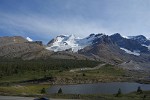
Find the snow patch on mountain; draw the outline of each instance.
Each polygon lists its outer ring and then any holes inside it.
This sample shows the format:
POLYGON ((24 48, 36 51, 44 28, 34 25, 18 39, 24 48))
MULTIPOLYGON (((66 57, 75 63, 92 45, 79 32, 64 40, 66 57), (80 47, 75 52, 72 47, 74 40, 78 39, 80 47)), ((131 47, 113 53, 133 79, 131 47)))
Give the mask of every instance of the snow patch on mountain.
POLYGON ((129 39, 129 37, 127 36, 121 36, 124 38, 129 39))
POLYGON ((25 38, 30 42, 34 41, 29 37, 25 38))
POLYGON ((140 55, 139 51, 133 51, 133 52, 129 50, 124 48, 119 48, 129 54, 136 55, 136 56, 140 56, 140 55))

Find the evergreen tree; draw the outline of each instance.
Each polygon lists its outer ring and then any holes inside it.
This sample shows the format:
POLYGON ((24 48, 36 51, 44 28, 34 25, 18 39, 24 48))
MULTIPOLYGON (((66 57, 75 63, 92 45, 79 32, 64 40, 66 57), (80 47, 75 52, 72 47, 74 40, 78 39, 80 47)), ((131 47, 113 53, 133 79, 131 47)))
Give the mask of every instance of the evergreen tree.
POLYGON ((61 87, 58 91, 59 94, 62 94, 63 93, 61 87))
POLYGON ((46 92, 45 88, 42 88, 41 93, 41 94, 45 94, 46 92))
POLYGON ((145 94, 143 97, 143 100, 145 100, 146 96, 145 94))
POLYGON ((139 86, 137 90, 137 93, 141 93, 139 94, 143 93, 143 92, 140 86, 139 86))
POLYGON ((84 72, 83 75, 84 76, 86 76, 84 72))
POLYGON ((116 97, 122 96, 121 95, 122 93, 120 87, 116 95, 116 97))

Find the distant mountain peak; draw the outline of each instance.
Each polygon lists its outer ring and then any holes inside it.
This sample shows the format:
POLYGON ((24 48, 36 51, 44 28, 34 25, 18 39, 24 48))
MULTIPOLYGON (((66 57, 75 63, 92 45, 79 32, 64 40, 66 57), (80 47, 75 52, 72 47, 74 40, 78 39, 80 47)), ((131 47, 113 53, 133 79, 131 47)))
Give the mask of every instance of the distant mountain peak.
POLYGON ((120 33, 115 33, 112 35, 116 35, 121 36, 120 33))
POLYGON ((134 40, 138 42, 143 45, 150 46, 150 40, 146 37, 143 35, 138 35, 136 36, 129 36, 128 35, 129 39, 134 40))
POLYGON ((141 39, 145 40, 148 39, 144 36, 142 35, 138 35, 136 36, 128 36, 128 38, 133 39, 141 39))

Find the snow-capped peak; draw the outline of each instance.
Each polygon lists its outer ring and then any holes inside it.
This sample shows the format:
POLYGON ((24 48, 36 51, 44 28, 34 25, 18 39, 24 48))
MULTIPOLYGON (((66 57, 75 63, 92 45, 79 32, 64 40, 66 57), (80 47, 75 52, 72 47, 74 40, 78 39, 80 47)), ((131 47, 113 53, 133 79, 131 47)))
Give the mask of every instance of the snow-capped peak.
POLYGON ((50 50, 57 51, 55 52, 60 51, 62 51, 70 49, 74 52, 76 52, 81 49, 83 49, 83 48, 92 44, 94 39, 99 38, 100 38, 105 34, 92 34, 85 38, 74 37, 76 36, 72 34, 73 35, 61 35, 56 37, 53 42, 49 42, 52 44, 48 44, 48 45, 47 49, 50 50))
POLYGON ((48 50, 59 51, 63 51, 69 49, 71 49, 74 51, 77 51, 72 49, 74 49, 77 47, 78 47, 76 41, 76 37, 73 35, 59 35, 61 36, 57 36, 51 44, 51 46, 47 47, 48 50))
POLYGON ((29 37, 25 38, 30 42, 34 41, 29 37))

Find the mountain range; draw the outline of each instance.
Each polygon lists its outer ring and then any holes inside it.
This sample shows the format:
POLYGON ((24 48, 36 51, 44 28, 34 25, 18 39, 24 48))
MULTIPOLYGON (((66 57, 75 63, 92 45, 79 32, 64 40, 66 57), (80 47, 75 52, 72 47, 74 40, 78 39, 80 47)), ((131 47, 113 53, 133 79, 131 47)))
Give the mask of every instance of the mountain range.
POLYGON ((74 35, 61 35, 51 40, 45 45, 42 44, 42 41, 33 41, 30 37, 24 38, 20 36, 6 37, 0 37, 0 57, 5 59, 6 58, 19 58, 24 60, 39 59, 45 59, 49 58, 58 59, 66 59, 89 60, 93 60, 102 61, 106 63, 114 64, 118 66, 122 67, 126 69, 139 70, 149 70, 150 58, 150 39, 149 39, 142 35, 134 36, 128 36, 126 37, 122 36, 118 33, 108 36, 108 35, 102 33, 98 34, 91 34, 88 36, 84 38, 75 37, 74 35))
POLYGON ((91 34, 88 36, 84 38, 80 38, 76 37, 73 35, 60 35, 48 42, 46 49, 52 51, 56 52, 61 51, 67 51, 69 52, 81 54, 97 60, 103 61, 108 63, 118 65, 124 68, 129 69, 136 69, 134 70, 144 69, 149 70, 150 58, 150 39, 149 39, 142 35, 134 36, 130 36, 124 37, 126 36, 122 36, 118 33, 116 33, 114 34, 109 36, 105 34, 101 33, 99 34, 91 34))
POLYGON ((68 35, 70 36, 64 35, 57 36, 54 40, 53 38, 49 43, 48 41, 47 48, 45 49, 51 50, 56 52, 59 51, 64 51, 70 49, 71 49, 72 52, 77 52, 84 48, 88 46, 104 43, 115 44, 120 47, 120 49, 124 50, 127 53, 132 54, 138 56, 142 53, 150 53, 150 40, 148 39, 144 36, 143 35, 133 36, 124 37, 122 36, 118 33, 114 34, 110 36, 106 35, 101 33, 102 34, 91 34, 87 37, 83 38, 77 38, 73 35, 68 35))

